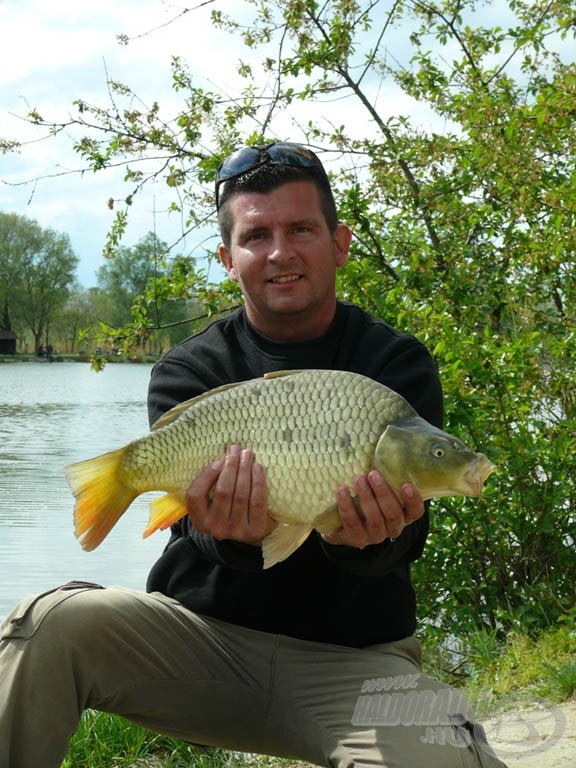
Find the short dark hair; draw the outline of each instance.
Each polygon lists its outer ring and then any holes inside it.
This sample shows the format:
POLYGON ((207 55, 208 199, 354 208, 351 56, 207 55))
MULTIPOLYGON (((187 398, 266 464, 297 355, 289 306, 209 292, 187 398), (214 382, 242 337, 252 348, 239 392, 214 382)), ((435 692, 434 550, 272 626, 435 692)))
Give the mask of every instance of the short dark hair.
POLYGON ((304 181, 312 182, 317 189, 323 214, 330 232, 334 232, 338 224, 338 214, 332 190, 326 179, 312 168, 307 168, 274 164, 263 164, 243 174, 224 182, 220 195, 218 215, 218 224, 222 241, 226 247, 230 248, 233 223, 232 215, 229 203, 236 195, 249 192, 254 192, 264 194, 269 193, 283 185, 291 182, 304 181))

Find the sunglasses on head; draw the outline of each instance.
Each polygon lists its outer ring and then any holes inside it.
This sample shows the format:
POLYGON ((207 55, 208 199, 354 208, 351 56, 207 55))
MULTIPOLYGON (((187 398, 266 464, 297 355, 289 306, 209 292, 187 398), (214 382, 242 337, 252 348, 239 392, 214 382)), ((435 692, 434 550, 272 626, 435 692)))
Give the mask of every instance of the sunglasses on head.
POLYGON ((267 145, 261 146, 251 146, 242 148, 229 155, 221 164, 216 172, 215 189, 216 210, 219 210, 219 188, 225 182, 242 175, 261 166, 270 164, 305 168, 318 170, 328 185, 328 180, 326 173, 318 157, 310 150, 298 144, 285 142, 278 142, 267 145))

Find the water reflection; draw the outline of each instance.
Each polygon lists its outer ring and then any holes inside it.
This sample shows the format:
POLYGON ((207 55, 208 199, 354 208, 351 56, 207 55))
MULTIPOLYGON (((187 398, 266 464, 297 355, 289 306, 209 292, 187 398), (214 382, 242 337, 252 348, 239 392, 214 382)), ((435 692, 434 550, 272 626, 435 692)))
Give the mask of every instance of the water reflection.
POLYGON ((64 476, 64 466, 118 447, 148 431, 145 403, 151 365, 110 365, 100 374, 93 373, 85 363, 1 363, 0 368, 0 618, 23 596, 74 579, 144 588, 147 573, 166 541, 167 533, 159 533, 143 541, 142 535, 148 516, 149 495, 138 498, 101 546, 91 553, 84 553, 74 536, 72 520, 73 498, 64 476))

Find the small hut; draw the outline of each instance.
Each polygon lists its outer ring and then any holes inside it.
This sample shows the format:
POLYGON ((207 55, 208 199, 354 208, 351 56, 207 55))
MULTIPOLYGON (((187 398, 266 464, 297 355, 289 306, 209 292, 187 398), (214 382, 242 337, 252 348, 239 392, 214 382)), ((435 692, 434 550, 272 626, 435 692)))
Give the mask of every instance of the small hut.
POLYGON ((13 331, 7 330, 0 330, 0 355, 12 355, 16 354, 16 343, 17 339, 16 335, 13 331))

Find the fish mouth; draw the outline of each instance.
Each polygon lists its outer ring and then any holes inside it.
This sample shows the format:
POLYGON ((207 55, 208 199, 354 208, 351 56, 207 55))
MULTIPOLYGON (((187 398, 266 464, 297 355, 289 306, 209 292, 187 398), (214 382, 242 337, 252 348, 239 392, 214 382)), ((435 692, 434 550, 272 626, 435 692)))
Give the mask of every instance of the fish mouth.
POLYGON ((496 466, 483 454, 479 454, 477 459, 471 468, 465 475, 466 482, 473 496, 480 497, 485 483, 490 474, 496 470, 496 466))

